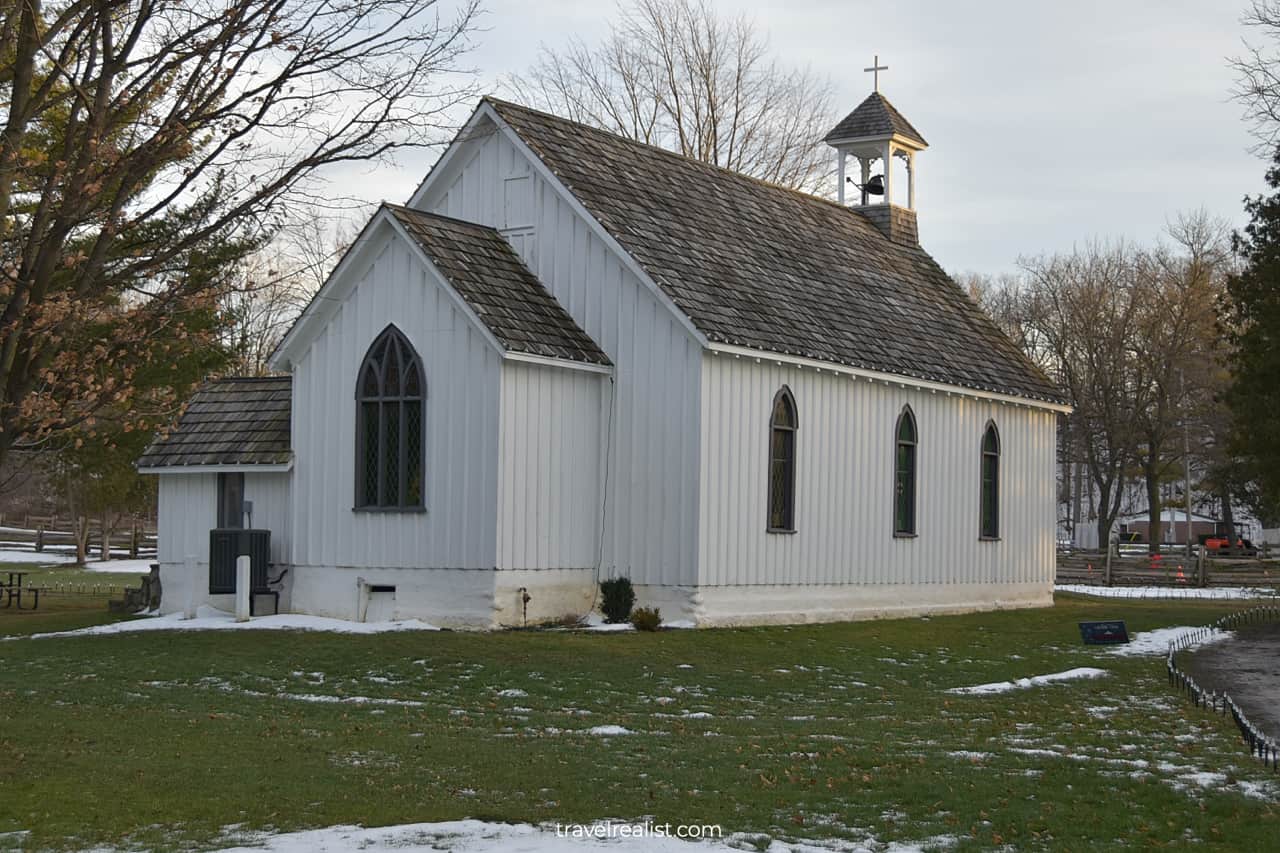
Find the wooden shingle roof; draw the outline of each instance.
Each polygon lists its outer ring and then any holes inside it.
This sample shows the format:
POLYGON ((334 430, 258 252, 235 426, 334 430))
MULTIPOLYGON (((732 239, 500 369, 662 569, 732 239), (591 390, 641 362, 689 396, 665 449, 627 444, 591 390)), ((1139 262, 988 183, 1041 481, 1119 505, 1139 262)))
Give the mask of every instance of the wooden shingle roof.
POLYGON ((709 341, 795 356, 979 390, 1062 404, 1063 395, 922 248, 892 242, 863 215, 829 201, 767 183, 522 106, 490 98, 485 101, 617 241, 709 341))
POLYGON ((249 468, 259 465, 278 466, 288 464, 292 458, 290 429, 291 377, 227 378, 207 382, 196 391, 173 431, 151 443, 136 463, 139 469, 197 466, 238 466, 249 468))
POLYGON ((927 147, 925 140, 909 121, 879 92, 874 92, 832 129, 823 140, 829 142, 864 137, 888 136, 895 134, 927 147))
POLYGON ((386 203, 386 207, 504 348, 515 352, 608 366, 611 361, 533 274, 503 236, 496 229, 386 203))

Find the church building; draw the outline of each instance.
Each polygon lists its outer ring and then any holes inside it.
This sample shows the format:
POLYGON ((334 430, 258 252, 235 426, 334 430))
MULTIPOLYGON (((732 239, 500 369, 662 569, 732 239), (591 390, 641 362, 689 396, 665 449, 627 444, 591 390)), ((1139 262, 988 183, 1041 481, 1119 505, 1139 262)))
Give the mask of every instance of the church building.
POLYGON ((199 389, 174 430, 147 449, 139 470, 159 475, 159 555, 165 612, 207 604, 233 610, 238 528, 253 529, 255 608, 358 620, 417 619, 452 628, 495 628, 586 616, 596 606, 599 580, 629 576, 641 605, 659 607, 665 620, 705 626, 838 620, 1049 605, 1054 580, 1056 423, 1064 397, 919 246, 916 162, 928 148, 922 135, 877 90, 828 134, 840 180, 838 201, 783 188, 506 101, 485 97, 407 204, 380 207, 274 353, 270 378, 214 380, 199 389))

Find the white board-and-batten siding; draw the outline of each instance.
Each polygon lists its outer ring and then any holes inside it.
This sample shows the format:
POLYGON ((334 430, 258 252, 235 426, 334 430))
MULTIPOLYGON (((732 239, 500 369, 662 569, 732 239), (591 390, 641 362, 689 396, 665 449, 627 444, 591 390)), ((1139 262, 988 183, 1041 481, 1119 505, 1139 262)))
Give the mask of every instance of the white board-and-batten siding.
POLYGON ((347 272, 354 278, 336 310, 293 363, 292 447, 295 455, 292 526, 292 561, 301 584, 308 567, 494 569, 496 556, 500 355, 406 241, 383 226, 364 236, 363 264, 347 272), (425 375, 424 446, 425 512, 355 512, 356 373, 375 338, 391 323, 396 325, 419 354, 425 375))
MULTIPOLYGON (((212 604, 223 607, 231 606, 231 596, 210 596, 208 592, 209 548, 210 531, 218 526, 217 491, 218 473, 164 473, 159 476, 157 561, 160 565, 163 593, 162 608, 163 612, 176 612, 192 605, 212 604), (186 562, 189 557, 193 559, 193 572, 189 571, 186 562)), ((271 531, 270 558, 279 569, 289 564, 291 545, 291 476, 289 472, 256 472, 246 468, 244 472, 244 499, 253 502, 252 526, 271 531)))
POLYGON ((1051 590, 1054 566, 1054 469, 1057 416, 1051 411, 925 390, 762 359, 710 353, 704 358, 701 468, 700 585, 748 585, 949 585, 1036 584, 1051 590), (790 389, 797 407, 795 534, 767 533, 770 418, 775 396, 784 385, 790 389), (897 420, 909 404, 917 422, 917 536, 894 537, 893 502, 897 420), (995 422, 1001 440, 999 541, 980 541, 979 511, 981 443, 987 423, 995 422))
MULTIPOLYGON (((608 489, 604 509, 602 576, 627 575, 637 584, 691 585, 696 579, 698 484, 698 423, 702 348, 683 321, 636 274, 624 258, 597 233, 588 219, 510 138, 490 124, 484 124, 465 141, 446 167, 437 169, 413 199, 414 207, 500 229, 536 276, 615 364, 610 437, 604 424, 599 431, 607 444, 608 489)), ((534 516, 517 517, 519 506, 508 501, 503 523, 508 559, 516 560, 517 544, 525 556, 538 519, 534 516)))
POLYGON ((610 380, 599 373, 509 361, 503 364, 499 461, 497 568, 531 570, 558 569, 595 569, 599 555, 601 473, 610 380))

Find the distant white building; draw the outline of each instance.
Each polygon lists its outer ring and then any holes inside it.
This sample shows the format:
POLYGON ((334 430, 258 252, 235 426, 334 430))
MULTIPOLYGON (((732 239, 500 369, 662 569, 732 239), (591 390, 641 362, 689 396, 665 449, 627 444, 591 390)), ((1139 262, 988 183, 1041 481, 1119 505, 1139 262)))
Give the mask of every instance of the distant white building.
POLYGON ((139 467, 160 476, 160 557, 166 611, 204 602, 230 608, 224 542, 209 531, 247 524, 270 530, 270 572, 282 609, 352 619, 417 617, 442 625, 481 628, 583 615, 593 607, 600 578, 628 575, 642 603, 700 625, 811 621, 1050 604, 1054 577, 1055 443, 1062 396, 918 245, 913 168, 897 181, 886 162, 912 166, 926 146, 920 134, 877 91, 830 133, 842 176, 851 161, 859 190, 853 207, 788 190, 513 104, 486 98, 406 205, 380 208, 273 356, 280 378, 212 382, 199 392, 173 433, 150 448, 139 467))
MULTIPOLYGON (((1098 493, 1081 465, 1059 466, 1058 540, 1083 550, 1100 550, 1095 510, 1098 493), (1073 523, 1076 502, 1073 489, 1079 487, 1079 523, 1073 523), (1081 469, 1078 477, 1074 471, 1077 467, 1081 469)), ((1145 484, 1135 479, 1126 484, 1111 537, 1127 533, 1137 533, 1143 541, 1148 541, 1149 517, 1145 484)), ((1179 484, 1165 484, 1164 493, 1165 508, 1161 511, 1160 541, 1167 544, 1183 543, 1186 513, 1179 484)), ((1200 495, 1193 490, 1192 530, 1194 542, 1199 535, 1216 532, 1222 525, 1221 501, 1216 498, 1200 495)), ((1233 506, 1233 522, 1237 536, 1261 542, 1263 533, 1260 522, 1243 506, 1233 506)))

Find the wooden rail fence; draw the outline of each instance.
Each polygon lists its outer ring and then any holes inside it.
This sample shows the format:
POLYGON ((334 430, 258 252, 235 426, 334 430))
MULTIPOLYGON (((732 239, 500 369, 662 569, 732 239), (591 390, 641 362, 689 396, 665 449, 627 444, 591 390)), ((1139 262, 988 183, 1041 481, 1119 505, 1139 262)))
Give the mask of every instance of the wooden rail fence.
MULTIPOLYGON (((58 529, 40 523, 34 528, 0 527, 0 548, 8 550, 31 550, 34 554, 54 549, 60 552, 74 551, 76 544, 76 535, 69 529, 58 529)), ((125 553, 132 559, 156 556, 156 534, 139 526, 131 526, 111 532, 108 541, 109 552, 117 554, 125 553)), ((103 543, 103 534, 100 527, 90 527, 87 550, 91 559, 98 554, 103 543)))
POLYGON ((1138 557, 1109 557, 1104 553, 1059 554, 1057 561, 1057 583, 1108 586, 1234 587, 1280 590, 1280 561, 1257 559, 1212 559, 1196 553, 1190 560, 1183 554, 1162 554, 1138 557))

